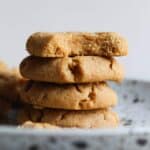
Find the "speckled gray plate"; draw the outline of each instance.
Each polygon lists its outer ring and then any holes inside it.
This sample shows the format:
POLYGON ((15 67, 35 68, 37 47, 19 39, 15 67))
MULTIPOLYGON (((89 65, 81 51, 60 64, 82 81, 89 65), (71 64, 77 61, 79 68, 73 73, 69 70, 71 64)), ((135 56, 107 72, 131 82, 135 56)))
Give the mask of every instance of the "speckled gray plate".
POLYGON ((33 150, 45 149, 56 150, 60 149, 61 150, 74 150, 78 149, 107 150, 109 149, 114 150, 118 150, 116 149, 122 150, 126 149, 131 150, 142 150, 140 149, 149 150, 150 148, 150 82, 142 81, 129 80, 125 80, 122 84, 118 85, 113 83, 110 85, 118 92, 119 98, 119 105, 114 109, 119 113, 121 120, 121 125, 116 129, 73 129, 51 130, 24 129, 13 127, 0 127, 0 149, 4 150, 7 149, 15 150, 19 149, 26 150, 26 149, 33 150))

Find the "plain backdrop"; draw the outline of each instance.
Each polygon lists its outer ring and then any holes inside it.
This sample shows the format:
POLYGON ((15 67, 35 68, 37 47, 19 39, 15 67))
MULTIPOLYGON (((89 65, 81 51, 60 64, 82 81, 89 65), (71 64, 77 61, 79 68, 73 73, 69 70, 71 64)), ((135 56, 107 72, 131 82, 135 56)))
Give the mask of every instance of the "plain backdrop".
POLYGON ((126 74, 127 78, 134 78, 141 79, 150 80, 150 13, 150 0, 11 0, 0 0, 0 59, 5 61, 11 66, 17 66, 24 57, 28 55, 25 49, 25 43, 28 36, 32 33, 38 31, 48 31, 52 32, 57 31, 113 31, 118 32, 128 39, 129 45, 129 56, 119 58, 119 61, 125 65, 126 69, 126 74))

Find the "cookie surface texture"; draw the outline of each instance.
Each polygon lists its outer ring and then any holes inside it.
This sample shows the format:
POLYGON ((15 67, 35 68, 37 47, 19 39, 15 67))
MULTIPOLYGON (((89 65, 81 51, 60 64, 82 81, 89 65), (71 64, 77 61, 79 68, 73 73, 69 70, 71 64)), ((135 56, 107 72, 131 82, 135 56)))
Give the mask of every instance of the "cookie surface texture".
POLYGON ((128 54, 128 45, 126 40, 121 36, 117 33, 111 32, 92 33, 76 32, 53 33, 43 32, 38 32, 33 34, 32 34, 27 41, 26 46, 26 48, 31 55, 43 57, 56 57, 77 56, 110 56, 123 56, 128 54))

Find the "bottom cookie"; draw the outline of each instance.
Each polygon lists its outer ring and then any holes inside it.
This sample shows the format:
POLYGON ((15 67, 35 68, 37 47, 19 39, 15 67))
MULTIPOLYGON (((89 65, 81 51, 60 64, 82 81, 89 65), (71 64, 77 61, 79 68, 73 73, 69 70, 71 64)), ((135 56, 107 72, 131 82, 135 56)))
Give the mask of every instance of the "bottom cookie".
POLYGON ((50 124, 62 127, 67 127, 74 128, 72 127, 83 128, 106 128, 117 127, 119 123, 119 120, 118 115, 110 110, 69 110, 43 109, 34 109, 29 106, 21 109, 18 113, 18 123, 22 123, 29 120, 35 122, 39 122, 50 123, 50 124))

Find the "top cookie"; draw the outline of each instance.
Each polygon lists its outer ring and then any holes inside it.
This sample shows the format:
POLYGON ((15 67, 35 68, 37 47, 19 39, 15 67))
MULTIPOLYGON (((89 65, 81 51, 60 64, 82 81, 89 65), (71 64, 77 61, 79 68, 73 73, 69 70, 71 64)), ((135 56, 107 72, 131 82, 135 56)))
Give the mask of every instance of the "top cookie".
POLYGON ((66 32, 54 33, 42 32, 38 32, 33 34, 32 34, 27 41, 26 46, 27 49, 30 54, 35 56, 46 57, 58 57, 75 56, 79 56, 83 55, 90 56, 123 56, 127 55, 128 51, 128 45, 126 40, 117 33, 111 32, 88 33, 80 32, 66 32))

